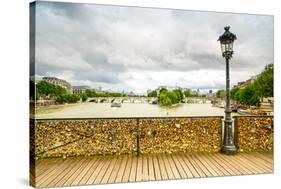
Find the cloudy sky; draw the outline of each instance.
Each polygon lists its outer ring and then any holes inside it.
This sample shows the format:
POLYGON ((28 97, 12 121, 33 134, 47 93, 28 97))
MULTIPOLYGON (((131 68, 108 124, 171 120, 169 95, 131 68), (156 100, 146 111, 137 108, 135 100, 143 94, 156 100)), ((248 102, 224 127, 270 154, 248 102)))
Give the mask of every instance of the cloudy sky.
POLYGON ((87 85, 96 88, 100 86, 104 89, 127 92, 132 91, 139 94, 146 93, 147 89, 154 89, 160 86, 179 86, 189 88, 219 89, 225 87, 225 63, 221 55, 220 46, 217 39, 223 32, 224 26, 231 25, 231 31, 237 35, 234 48, 235 53, 231 63, 231 81, 232 85, 258 74, 266 64, 273 63, 273 17, 269 16, 206 12, 163 9, 110 6, 87 4, 43 2, 37 2, 36 9, 36 64, 35 71, 37 77, 48 76, 54 76, 68 81, 73 85, 87 85))

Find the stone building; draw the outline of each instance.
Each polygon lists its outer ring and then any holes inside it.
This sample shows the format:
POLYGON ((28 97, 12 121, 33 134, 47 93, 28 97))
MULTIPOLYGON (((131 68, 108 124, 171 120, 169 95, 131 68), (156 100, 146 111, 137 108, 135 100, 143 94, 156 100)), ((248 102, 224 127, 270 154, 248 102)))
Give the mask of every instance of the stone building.
POLYGON ((245 81, 238 82, 237 85, 232 86, 235 88, 237 87, 241 89, 246 87, 248 85, 252 83, 257 79, 258 75, 257 76, 253 76, 249 79, 245 81))
POLYGON ((66 89, 67 91, 67 92, 71 93, 72 92, 72 88, 70 83, 65 80, 54 77, 44 77, 41 79, 55 85, 58 85, 66 89))
POLYGON ((85 85, 81 86, 73 86, 72 89, 73 94, 79 94, 83 93, 88 89, 92 89, 88 86, 83 86, 85 85))

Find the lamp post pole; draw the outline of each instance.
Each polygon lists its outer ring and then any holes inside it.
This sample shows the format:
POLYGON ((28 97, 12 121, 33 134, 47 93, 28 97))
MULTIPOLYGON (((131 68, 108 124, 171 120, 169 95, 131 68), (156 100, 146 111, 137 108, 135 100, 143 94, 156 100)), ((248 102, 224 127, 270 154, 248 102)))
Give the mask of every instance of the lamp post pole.
POLYGON ((230 73, 229 64, 229 58, 226 58, 226 102, 225 111, 224 126, 224 130, 223 143, 221 151, 226 154, 236 154, 237 150, 234 143, 234 138, 233 121, 231 115, 230 98, 230 80, 229 71, 230 73))
POLYGON ((226 99, 225 112, 224 125, 223 142, 221 150, 223 154, 224 153, 229 155, 237 153, 237 149, 234 142, 234 130, 233 121, 231 115, 232 109, 231 111, 230 96, 230 73, 229 75, 230 70, 229 61, 232 56, 233 52, 233 43, 236 38, 236 36, 229 31, 229 27, 225 27, 225 31, 223 35, 219 37, 219 41, 221 42, 222 50, 222 54, 226 61, 226 99))

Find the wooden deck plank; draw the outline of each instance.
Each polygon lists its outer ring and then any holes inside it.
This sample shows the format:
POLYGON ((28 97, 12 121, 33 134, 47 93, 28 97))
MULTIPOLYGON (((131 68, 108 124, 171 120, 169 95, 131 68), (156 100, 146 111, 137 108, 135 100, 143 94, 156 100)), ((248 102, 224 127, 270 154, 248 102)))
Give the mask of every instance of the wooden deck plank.
POLYGON ((166 155, 166 156, 170 164, 170 166, 172 170, 175 177, 175 179, 180 179, 181 177, 181 176, 175 164, 174 160, 173 160, 171 155, 170 154, 166 155))
POLYGON ((45 161, 43 160, 41 164, 41 161, 39 161, 40 163, 37 164, 37 162, 35 166, 36 170, 35 168, 35 173, 37 177, 41 175, 42 173, 46 173, 44 172, 48 170, 55 164, 57 164, 63 162, 64 160, 60 158, 57 158, 53 159, 45 159, 45 161))
POLYGON ((237 157, 237 154, 234 158, 234 156, 229 156, 228 155, 227 160, 235 166, 241 171, 243 175, 246 174, 246 175, 254 173, 255 172, 251 172, 251 169, 247 169, 247 165, 246 167, 243 162, 242 164, 237 157))
POLYGON ((65 161, 60 158, 52 159, 38 160, 36 169, 41 175, 34 175, 33 179, 36 183, 36 187, 46 187, 78 185, 108 183, 129 182, 153 180, 161 180, 199 177, 222 176, 248 174, 269 173, 273 173, 273 156, 271 152, 257 153, 240 153, 228 156, 220 153, 198 153, 190 154, 180 153, 168 155, 169 154, 142 155, 138 157, 130 155, 114 156, 80 157, 67 158, 65 161), (51 164, 47 164, 49 160, 51 164))
POLYGON ((273 163, 274 161, 274 154, 272 153, 256 152, 253 153, 255 154, 261 158, 262 159, 263 159, 269 163, 273 163))
POLYGON ((242 154, 240 155, 249 161, 253 162, 258 169, 262 171, 269 172, 271 169, 272 171, 272 166, 268 165, 270 164, 265 163, 265 161, 261 159, 254 155, 248 154, 246 155, 242 154))
POLYGON ((213 168, 213 166, 210 162, 205 159, 203 153, 196 153, 198 154, 194 154, 197 159, 204 165, 202 166, 205 166, 211 174, 213 176, 222 176, 214 166, 213 168))
POLYGON ((232 168, 232 170, 234 170, 238 172, 238 173, 235 174, 240 175, 245 175, 252 174, 248 172, 250 171, 246 169, 244 169, 243 164, 245 163, 241 163, 239 159, 240 154, 236 154, 235 157, 235 159, 233 159, 233 156, 229 155, 220 155, 221 158, 225 161, 227 161, 232 168))
POLYGON ((106 170, 105 174, 100 183, 103 184, 108 183, 108 181, 113 171, 113 169, 117 160, 117 157, 113 157, 111 160, 109 165, 107 169, 106 170))
POLYGON ((96 184, 100 184, 106 173, 110 164, 111 164, 113 158, 112 157, 108 157, 107 159, 106 157, 106 162, 104 163, 102 168, 96 178, 93 183, 96 184))
POLYGON ((119 169, 115 182, 118 183, 122 182, 122 180, 125 170, 128 159, 128 156, 122 156, 122 162, 119 169))
POLYGON ((78 185, 81 180, 86 176, 88 172, 92 167, 98 160, 98 158, 94 157, 96 158, 89 158, 89 161, 78 176, 77 176, 71 184, 72 186, 77 185, 78 185))
POLYGON ((142 173, 143 177, 142 180, 144 181, 148 181, 149 179, 149 174, 148 161, 148 157, 147 156, 143 156, 142 159, 143 167, 142 168, 143 172, 142 173))
POLYGON ((217 153, 213 155, 215 156, 213 157, 215 157, 219 160, 217 161, 221 161, 226 167, 227 169, 232 171, 232 175, 241 175, 244 173, 228 161, 227 157, 229 157, 229 155, 221 154, 222 153, 217 153))
POLYGON ((104 166, 107 162, 108 158, 106 157, 103 158, 101 157, 99 162, 95 170, 93 170, 93 171, 89 178, 86 182, 85 184, 94 184, 94 182, 97 178, 98 177, 100 172, 103 168, 104 166))
POLYGON ((152 157, 154 169, 155 171, 155 179, 157 180, 161 180, 162 179, 161 174, 161 173, 158 160, 157 157, 157 155, 153 155, 152 157))
POLYGON ((200 160, 198 157, 198 155, 194 153, 195 154, 191 154, 189 155, 193 158, 193 162, 194 160, 197 164, 207 177, 209 177, 214 176, 214 174, 213 176, 211 172, 210 172, 208 167, 204 166, 204 165, 200 160))
POLYGON ((143 177, 142 173, 143 169, 142 157, 137 157, 137 168, 136 177, 136 181, 142 181, 143 177))
POLYGON ((49 183, 57 177, 57 175, 61 173, 71 165, 72 161, 71 159, 68 159, 64 161, 57 166, 52 167, 49 172, 49 170, 47 170, 45 175, 41 175, 37 178, 36 179, 36 185, 39 187, 47 186, 48 184, 49 183))
POLYGON ((176 155, 172 155, 171 158, 172 158, 179 173, 181 178, 183 179, 184 178, 188 178, 188 177, 185 172, 179 160, 176 155))
POLYGON ((119 156, 117 156, 116 162, 113 169, 111 174, 108 180, 108 183, 114 183, 116 179, 118 173, 122 162, 122 158, 119 156))
POLYGON ((246 165, 251 168, 253 170, 254 170, 255 173, 262 173, 265 171, 258 169, 260 168, 257 168, 255 164, 252 162, 244 158, 244 157, 240 155, 236 157, 238 158, 237 159, 244 164, 248 164, 246 165))
MULTIPOLYGON (((44 174, 38 175, 36 177, 37 183, 44 182, 40 180, 44 179, 42 180, 44 180, 49 176, 53 174, 54 174, 55 170, 56 172, 57 167, 55 166, 50 166, 49 169, 44 172, 44 174)), ((64 167, 65 162, 70 161, 70 159, 68 159, 62 162, 60 162, 59 167, 64 167)), ((38 165, 38 169, 40 168, 38 165)))
POLYGON ((181 153, 180 155, 179 153, 179 158, 181 158, 183 162, 190 171, 193 177, 195 178, 199 178, 200 176, 196 169, 195 168, 191 163, 189 159, 183 154, 185 153, 181 153))
POLYGON ((231 155, 228 155, 216 153, 216 154, 213 155, 215 156, 219 159, 218 160, 223 162, 226 166, 227 167, 232 170, 232 171, 234 174, 235 175, 243 175, 243 172, 240 170, 238 168, 228 161, 228 157, 231 155))
POLYGON ((129 178, 132 166, 132 156, 130 155, 128 159, 128 161, 126 165, 126 166, 122 180, 122 182, 129 182, 129 178))
POLYGON ((230 173, 229 170, 226 169, 226 167, 216 161, 216 159, 214 159, 210 153, 205 153, 204 155, 213 166, 217 168, 216 169, 220 171, 222 175, 223 176, 227 176, 232 174, 230 173))
POLYGON ((162 179, 165 180, 167 180, 168 179, 168 175, 166 169, 165 164, 161 156, 162 155, 157 155, 157 158, 159 163, 159 167, 162 179))
POLYGON ((77 176, 77 172, 81 167, 83 164, 87 159, 88 158, 83 158, 83 159, 76 163, 74 163, 74 166, 66 173, 64 177, 59 180, 55 185, 56 186, 69 186, 77 176))
POLYGON ((151 155, 149 156, 148 157, 148 165, 149 179, 150 180, 152 181, 155 180, 155 174, 153 162, 152 157, 152 155, 151 155))
POLYGON ((137 170, 136 172, 137 168, 137 158, 138 157, 134 156, 132 158, 132 165, 129 178, 129 182, 135 182, 136 180, 136 174, 137 170))
POLYGON ((80 159, 73 159, 72 157, 71 162, 65 169, 59 170, 53 175, 52 179, 51 179, 46 183, 44 184, 48 187, 55 187, 58 182, 63 181, 59 184, 61 185, 66 181, 61 179, 67 179, 66 175, 68 176, 67 174, 74 169, 77 164, 79 165, 82 162, 78 160, 80 159))
POLYGON ((93 173, 93 170, 97 170, 96 169, 101 162, 102 162, 102 158, 100 157, 95 158, 92 162, 91 160, 91 163, 87 166, 89 167, 85 168, 87 170, 88 168, 88 171, 85 171, 85 173, 82 177, 80 181, 78 183, 79 185, 86 184, 87 184, 87 182, 90 178, 93 173))
POLYGON ((209 156, 212 160, 216 162, 217 165, 219 165, 219 167, 223 170, 227 172, 226 175, 234 175, 237 173, 233 172, 232 168, 229 168, 225 162, 223 161, 222 161, 212 154, 212 155, 210 154, 209 156))
POLYGON ((189 161, 191 165, 192 163, 192 165, 196 171, 198 173, 199 177, 206 177, 205 173, 201 170, 200 166, 198 165, 196 161, 193 160, 195 159, 193 159, 191 154, 184 154, 184 155, 189 161))
POLYGON ((268 163, 268 161, 263 159, 263 158, 260 157, 260 155, 254 154, 249 154, 249 155, 244 157, 247 157, 245 158, 252 159, 252 156, 254 160, 255 158, 257 162, 259 162, 258 164, 265 168, 265 169, 269 169, 272 170, 273 168, 273 163, 268 163))
POLYGON ((74 181, 78 179, 81 175, 83 175, 82 171, 83 173, 83 171, 92 160, 92 158, 86 158, 86 159, 80 166, 67 180, 64 184, 64 185, 71 186, 74 181))
POLYGON ((167 173, 168 179, 175 179, 175 177, 170 165, 170 162, 169 164, 168 160, 166 156, 159 156, 163 161, 163 166, 164 164, 167 173))
POLYGON ((187 166, 187 165, 179 154, 175 154, 176 159, 177 158, 181 165, 188 179, 189 178, 193 178, 194 177, 191 170, 190 171, 190 167, 187 166))

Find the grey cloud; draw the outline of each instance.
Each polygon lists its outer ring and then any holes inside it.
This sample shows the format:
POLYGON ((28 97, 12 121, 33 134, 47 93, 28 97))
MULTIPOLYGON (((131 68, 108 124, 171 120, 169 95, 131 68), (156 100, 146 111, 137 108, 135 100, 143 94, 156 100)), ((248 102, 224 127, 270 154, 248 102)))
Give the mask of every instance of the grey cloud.
MULTIPOLYGON (((154 9, 84 4, 44 2, 39 1, 36 13, 36 74, 43 75, 49 73, 62 74, 66 71, 73 74, 67 78, 76 83, 90 81, 94 85, 102 83, 109 87, 123 86, 132 89, 139 90, 137 86, 132 87, 124 75, 130 75, 131 71, 139 75, 148 72, 166 73, 166 71, 183 72, 187 73, 196 71, 223 72, 225 67, 217 38, 223 31, 224 25, 232 25, 231 30, 239 37, 235 43, 235 54, 231 62, 231 68, 235 76, 245 79, 257 73, 267 64, 273 62, 273 18, 269 16, 238 14, 159 9, 154 9), (236 74, 239 70, 243 70, 243 74, 236 74)), ((217 85, 213 88, 219 88, 223 86, 224 80, 217 81, 217 78, 205 75, 206 84, 198 83, 195 76, 193 86, 204 87, 217 85)), ((149 75, 141 82, 150 82, 154 75, 149 75)), ((171 79, 169 86, 181 81, 171 79)), ((133 75, 130 80, 138 81, 133 75)), ((240 81, 236 77, 233 81, 240 81)))

